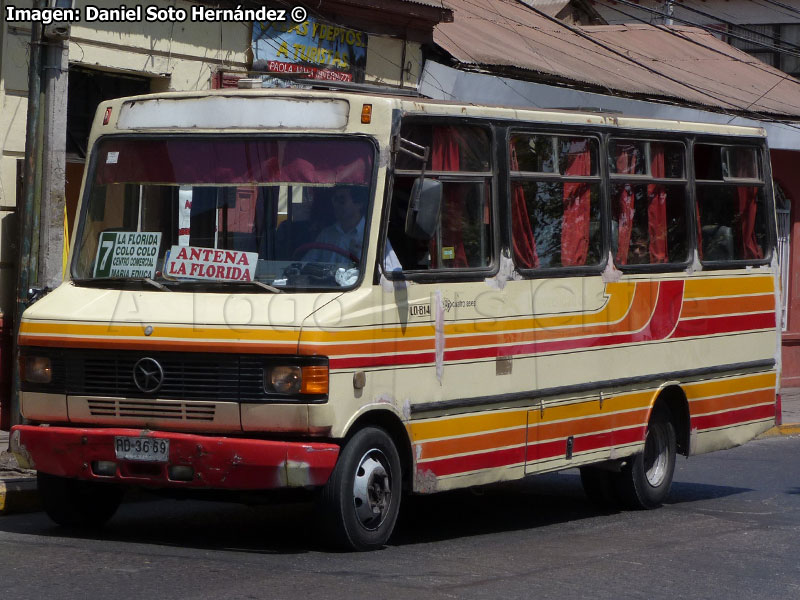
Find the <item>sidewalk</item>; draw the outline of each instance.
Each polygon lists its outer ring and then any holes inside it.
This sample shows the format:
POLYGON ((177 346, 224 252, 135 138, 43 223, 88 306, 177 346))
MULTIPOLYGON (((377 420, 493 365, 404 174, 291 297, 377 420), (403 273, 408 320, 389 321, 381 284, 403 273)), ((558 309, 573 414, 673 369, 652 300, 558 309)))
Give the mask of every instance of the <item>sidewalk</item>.
POLYGON ((39 509, 39 502, 36 487, 35 471, 19 468, 15 457, 7 451, 9 444, 9 433, 5 431, 0 431, 0 515, 15 512, 26 512, 39 509))
POLYGON ((800 434, 800 387, 795 388, 786 388, 781 391, 782 401, 782 425, 776 427, 782 435, 796 434, 800 434))
MULTIPOLYGON (((19 468, 15 457, 7 451, 9 444, 9 432, 0 431, 0 515, 15 512, 25 512, 39 509, 39 502, 36 490, 36 482, 35 471, 19 468)), ((771 429, 763 434, 761 437, 800 434, 800 388, 787 388, 782 391, 782 424, 771 429)))

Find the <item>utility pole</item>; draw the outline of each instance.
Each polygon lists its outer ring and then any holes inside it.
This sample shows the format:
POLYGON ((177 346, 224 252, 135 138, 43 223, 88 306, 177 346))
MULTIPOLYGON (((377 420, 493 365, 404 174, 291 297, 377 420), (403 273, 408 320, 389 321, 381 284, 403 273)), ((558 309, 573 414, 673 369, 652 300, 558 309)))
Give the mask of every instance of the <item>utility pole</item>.
POLYGON ((665 0, 665 13, 664 24, 668 26, 674 25, 673 24, 674 4, 674 0, 665 0))
POLYGON ((61 284, 63 263, 66 160, 67 103, 68 81, 68 41, 69 29, 62 24, 45 28, 48 42, 44 56, 43 74, 44 103, 44 142, 42 168, 42 202, 40 214, 40 228, 38 274, 39 286, 52 289, 61 284))

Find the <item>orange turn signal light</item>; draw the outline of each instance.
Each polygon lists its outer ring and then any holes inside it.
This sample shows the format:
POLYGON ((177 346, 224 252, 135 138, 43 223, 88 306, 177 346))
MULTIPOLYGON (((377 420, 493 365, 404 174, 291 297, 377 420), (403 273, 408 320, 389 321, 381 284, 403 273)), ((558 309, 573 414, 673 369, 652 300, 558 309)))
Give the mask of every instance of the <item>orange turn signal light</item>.
POLYGON ((370 124, 371 122, 372 108, 372 104, 365 104, 362 106, 361 119, 361 124, 370 124))
POLYGON ((327 394, 329 390, 329 374, 327 366, 318 365, 302 366, 301 391, 302 394, 327 394))

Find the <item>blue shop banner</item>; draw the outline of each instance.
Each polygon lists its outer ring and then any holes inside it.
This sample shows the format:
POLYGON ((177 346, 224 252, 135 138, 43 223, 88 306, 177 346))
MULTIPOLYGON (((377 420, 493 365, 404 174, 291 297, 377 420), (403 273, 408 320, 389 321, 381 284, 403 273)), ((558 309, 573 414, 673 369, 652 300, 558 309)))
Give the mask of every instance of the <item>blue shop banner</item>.
POLYGON ((286 22, 254 22, 252 42, 253 54, 253 70, 266 73, 287 74, 304 74, 308 78, 352 82, 363 82, 366 63, 367 33, 313 19, 308 19, 300 23, 286 22))

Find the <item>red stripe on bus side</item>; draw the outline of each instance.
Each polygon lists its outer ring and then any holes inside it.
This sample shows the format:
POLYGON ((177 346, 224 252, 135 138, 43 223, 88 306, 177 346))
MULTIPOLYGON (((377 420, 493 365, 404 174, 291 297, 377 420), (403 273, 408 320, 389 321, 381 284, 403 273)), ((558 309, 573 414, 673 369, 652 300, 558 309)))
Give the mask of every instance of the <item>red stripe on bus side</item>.
MULTIPOLYGON (((429 471, 439 477, 493 468, 505 467, 526 462, 526 447, 518 447, 502 450, 491 450, 486 452, 431 461, 417 465, 417 470, 421 472, 429 471)), ((646 429, 645 425, 629 429, 607 432, 575 438, 574 453, 585 452, 643 441, 646 429)), ((528 463, 565 456, 566 450, 566 439, 528 445, 528 463)))
MULTIPOLYGON (((596 336, 566 340, 539 342, 509 346, 494 346, 470 349, 445 351, 444 358, 445 362, 491 358, 502 356, 533 354, 544 352, 559 351, 660 340, 669 336, 678 322, 682 301, 683 281, 666 281, 660 283, 658 299, 651 319, 643 329, 637 332, 607 336, 596 336)), ((331 357, 330 364, 332 369, 360 368, 379 366, 422 364, 431 364, 435 359, 435 353, 421 353, 417 354, 397 355, 374 357, 365 356, 339 359, 331 357)))
POLYGON ((775 414, 775 403, 769 404, 731 411, 691 418, 691 425, 692 429, 702 430, 739 424, 769 418, 774 418, 775 414))
POLYGON ((706 318, 680 321, 676 330, 672 337, 677 338, 749 331, 763 329, 775 328, 776 321, 774 312, 706 318))
MULTIPOLYGON (((573 454, 586 452, 644 441, 647 426, 643 425, 639 427, 578 437, 574 439, 573 454)), ((528 462, 532 462, 561 457, 566 457, 566 439, 529 445, 528 462)))
POLYGON ((429 471, 438 477, 483 469, 503 467, 515 464, 522 464, 525 460, 525 446, 501 450, 494 450, 487 452, 432 461, 417 465, 417 471, 423 473, 429 471))

